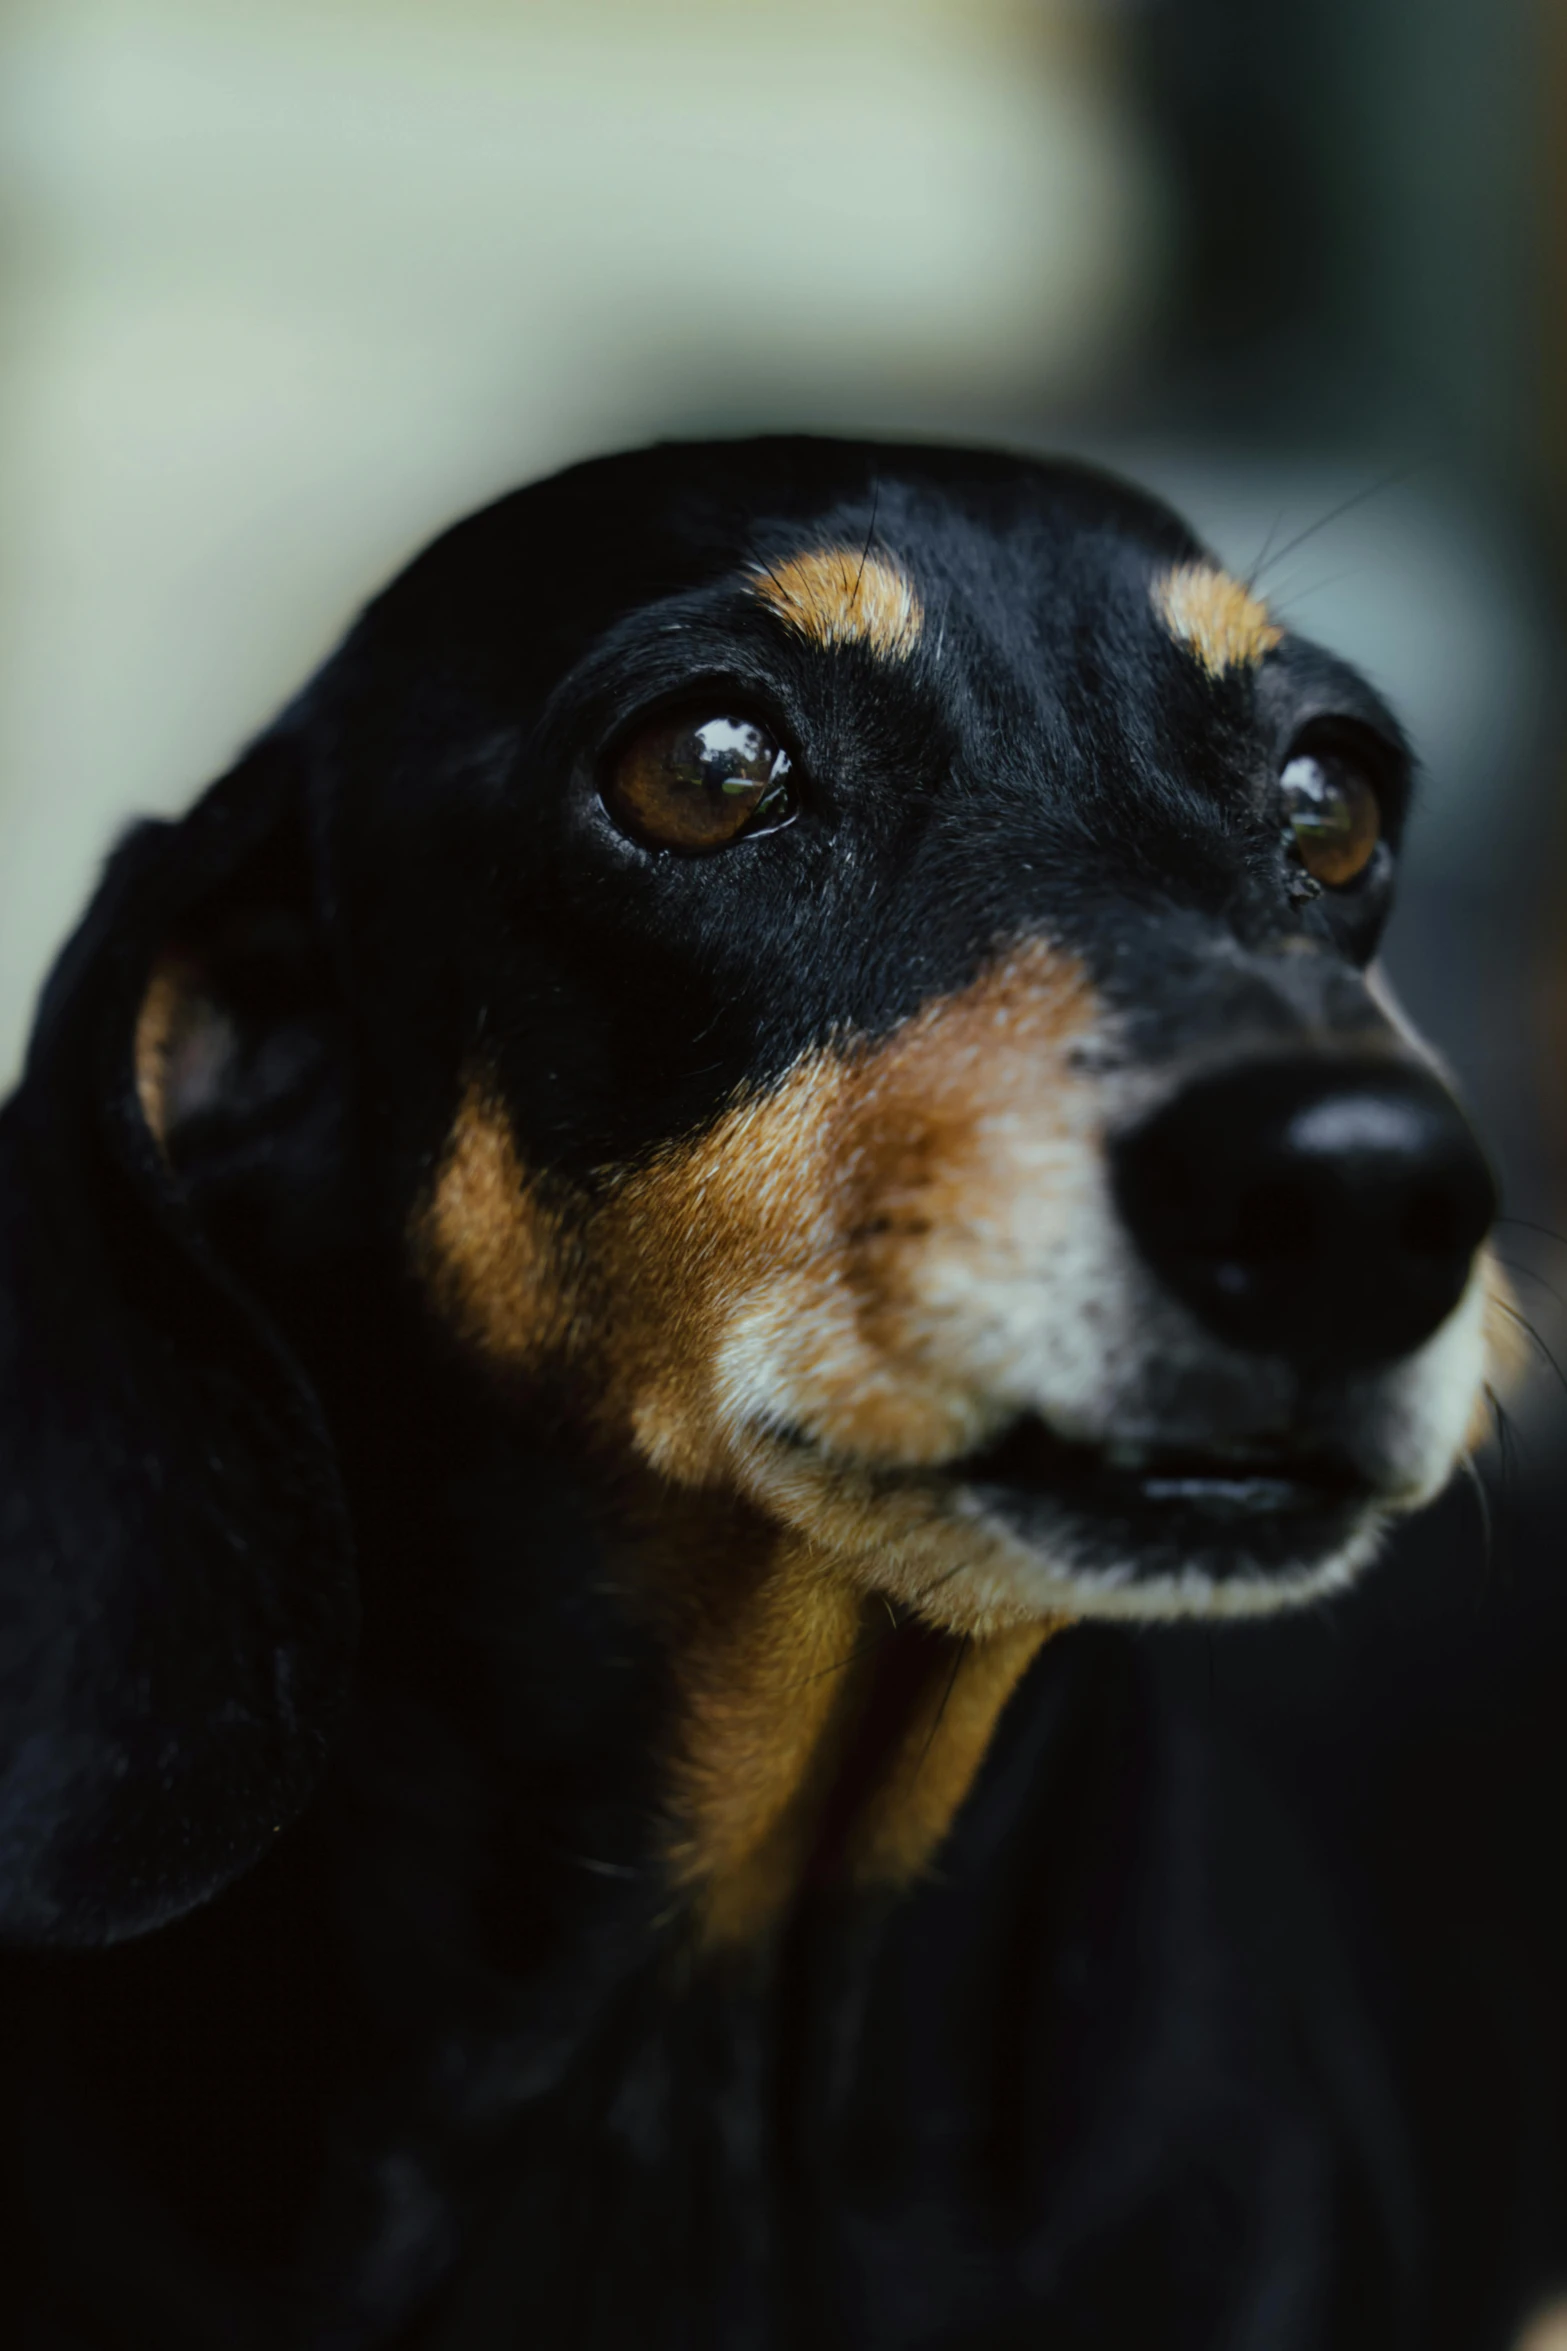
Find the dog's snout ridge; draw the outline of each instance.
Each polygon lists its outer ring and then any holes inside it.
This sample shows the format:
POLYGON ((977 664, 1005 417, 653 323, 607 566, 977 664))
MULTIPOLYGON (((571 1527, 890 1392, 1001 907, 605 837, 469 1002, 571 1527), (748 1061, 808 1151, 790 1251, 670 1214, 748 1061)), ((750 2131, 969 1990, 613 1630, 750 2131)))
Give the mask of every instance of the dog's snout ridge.
POLYGON ((1156 1274, 1218 1337, 1247 1350, 1278 1356, 1314 1372, 1350 1371, 1407 1356, 1433 1334, 1458 1304, 1497 1207, 1491 1172, 1457 1103, 1433 1075, 1415 1064, 1347 1064, 1315 1055, 1236 1065, 1190 1082, 1116 1144, 1112 1157, 1117 1204, 1137 1249, 1156 1274))

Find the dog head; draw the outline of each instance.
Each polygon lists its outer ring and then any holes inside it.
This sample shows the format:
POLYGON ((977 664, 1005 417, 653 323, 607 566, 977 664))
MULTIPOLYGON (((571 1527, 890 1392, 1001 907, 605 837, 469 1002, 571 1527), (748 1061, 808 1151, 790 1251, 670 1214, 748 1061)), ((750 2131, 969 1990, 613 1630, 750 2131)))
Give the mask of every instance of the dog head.
POLYGON ((308 1385, 267 1324, 253 1268, 373 1238, 409 1270, 445 1331, 612 1475, 735 1506, 932 1625, 968 1636, 1068 1616, 1257 1612, 1334 1589, 1370 1556, 1388 1519, 1437 1492, 1462 1452, 1487 1370, 1491 1179, 1461 1111, 1375 980, 1411 771, 1399 727, 1356 673, 1288 633, 1157 504, 1090 471, 957 453, 777 442, 651 452, 577 469, 464 523, 410 567, 254 755, 185 822, 133 842, 48 997, 9 1143, 15 1369, 0 1396, 23 1441, 14 1573, 64 1593, 18 1766, 20 1849, 80 1875, 127 1804, 99 1770, 87 1801, 48 1726, 75 1723, 80 1752, 116 1753, 158 1886, 115 1914, 164 1915, 244 1864, 319 1768, 352 1634, 345 1517, 308 1385), (198 1637, 248 1660, 238 1707, 190 1720, 165 1661, 198 1637), (184 1806, 193 1826, 175 1863, 156 1824, 184 1806))

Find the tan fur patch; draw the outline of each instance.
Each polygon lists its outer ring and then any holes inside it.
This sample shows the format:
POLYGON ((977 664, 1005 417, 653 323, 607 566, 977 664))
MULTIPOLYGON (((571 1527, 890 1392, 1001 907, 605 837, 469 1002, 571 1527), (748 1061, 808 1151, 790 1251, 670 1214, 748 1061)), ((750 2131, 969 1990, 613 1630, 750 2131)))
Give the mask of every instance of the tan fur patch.
POLYGON ((592 1197, 555 1195, 526 1168, 493 1088, 473 1077, 413 1236, 415 1260, 439 1313, 504 1371, 554 1365, 586 1445, 603 1461, 611 1544, 667 1634, 678 1698, 667 1769, 671 1867, 714 1945, 760 1934, 795 1891, 868 1697, 868 1657, 888 1636, 884 1594, 968 1648, 927 1687, 845 1834, 842 1867, 874 1884, 900 1883, 927 1865, 965 1795, 1007 1698, 1049 1628, 1001 1583, 973 1573, 974 1531, 954 1527, 951 1571, 911 1564, 896 1526, 938 1515, 929 1500, 850 1492, 820 1459, 790 1487, 792 1454, 765 1428, 768 1394, 781 1378, 803 1435, 874 1465, 940 1464, 986 1433, 974 1391, 943 1357, 941 1284, 978 1261, 1004 1281, 1019 1197, 1035 1215, 1068 1170, 1093 1158, 1069 1056, 1098 1011, 1079 969, 1037 942, 1013 951, 954 998, 933 1004, 885 1040, 810 1053, 770 1092, 742 1097, 705 1135, 600 1178, 592 1197))
POLYGON ((1070 1225, 1072 1189, 1096 1175, 1098 1094, 1071 1074, 1071 1049, 1098 1015, 1078 969, 1038 943, 1015 950, 955 998, 934 1004, 884 1042, 810 1053, 771 1092, 744 1097, 696 1142, 668 1146, 643 1166, 611 1171, 565 1214, 520 1163, 503 1115, 480 1083, 470 1089, 429 1204, 416 1221, 415 1257, 440 1312, 503 1369, 532 1368, 558 1343, 565 1385, 595 1449, 688 1489, 747 1498, 829 1558, 851 1561, 853 1578, 952 1632, 979 1637, 1038 1616, 1005 1566, 1001 1538, 947 1521, 938 1494, 916 1482, 891 1495, 865 1483, 877 1470, 940 1465, 992 1434, 995 1410, 985 1367, 953 1362, 952 1333, 972 1295, 1009 1296, 1046 1218, 1070 1225), (771 1434, 780 1414, 811 1443, 797 1452, 771 1434))
POLYGON ((885 1779, 862 1810, 850 1839, 848 1856, 853 1877, 862 1884, 902 1887, 925 1871, 949 1830, 987 1752, 1005 1706, 1045 1642, 1069 1621, 1059 1617, 963 1644, 949 1678, 932 1676, 890 1762, 885 1779))
POLYGON ((752 571, 750 587, 792 630, 824 649, 858 641, 889 662, 907 659, 920 639, 924 615, 918 594, 900 566, 882 554, 831 546, 752 571))
POLYGON ((576 1306, 581 1254, 565 1200, 546 1198, 546 1188, 522 1165, 508 1116, 482 1077, 470 1075, 432 1192, 416 1219, 412 1240, 416 1265, 441 1316, 459 1335, 510 1372, 534 1372, 568 1344, 576 1306))
POLYGON ((179 953, 163 955, 154 967, 139 1007, 133 1033, 133 1076, 141 1111, 162 1158, 171 1159, 171 1137, 183 1118, 211 1098, 235 1040, 229 1019, 202 986, 195 966, 179 953))
POLYGON ((727 1578, 707 1577, 681 1597, 699 1619, 689 1627, 678 1661, 682 1706, 669 1790, 674 1835, 671 1855, 676 1881, 695 1892, 704 1941, 725 1945, 753 1940, 780 1914, 799 1881, 819 1808, 850 1731, 864 1684, 862 1595, 807 1545, 785 1539, 729 1561, 727 1578))
POLYGON ((699 1142, 670 1149, 627 1177, 606 1204, 591 1245, 618 1307, 604 1407, 620 1410, 629 1440, 659 1473, 695 1484, 733 1479, 739 1425, 768 1411, 767 1389, 787 1389, 791 1418, 814 1440, 887 1466, 941 1462, 988 1434, 975 1384, 955 1377, 938 1340, 948 1314, 939 1291, 984 1262, 1004 1279, 1020 1194, 1032 1216, 1093 1156, 1083 1117, 1098 1106, 1069 1072, 1070 1049, 1097 1018, 1097 1003, 1076 965, 1035 943, 1014 952, 956 997, 932 1005, 882 1043, 812 1053, 771 1093, 744 1099, 699 1142), (753 1363, 759 1393, 745 1395, 753 1363))
MULTIPOLYGON (((599 1428, 608 1447, 630 1446, 662 1480, 714 1497, 755 1489, 752 1415, 786 1390, 790 1417, 819 1444, 889 1466, 946 1461, 983 1433, 974 1397, 941 1354, 942 1301, 922 1295, 922 1274, 989 1255, 1004 1269, 1016 1190, 1045 1194, 1083 1142, 1069 1131, 1075 1088, 1067 1058, 1098 1010, 1077 968, 1038 944, 1019 949, 955 998, 936 1003, 882 1043, 811 1054, 771 1093, 743 1099, 700 1141, 672 1148, 620 1179, 598 1212, 589 1247, 615 1322, 597 1356, 599 1428), (756 1355, 761 1394, 746 1394, 747 1364, 756 1355)), ((972 1532, 954 1529, 952 1569, 914 1566, 895 1538, 898 1520, 934 1514, 917 1494, 900 1505, 844 1492, 836 1475, 818 1467, 784 1498, 789 1534, 761 1568, 734 1561, 721 1606, 681 1642, 684 1707, 673 1786, 679 1875, 701 1893, 704 1934, 718 1944, 753 1937, 790 1898, 867 1696, 865 1652, 887 1638, 877 1589, 969 1642, 950 1688, 938 1672, 846 1837, 844 1867, 869 1883, 900 1884, 926 1867, 969 1788, 1006 1701, 1048 1629, 971 1567, 972 1532)), ((779 1496, 772 1486, 756 1497, 775 1516, 779 1496)))
POLYGON ((1151 592, 1155 608, 1172 635, 1187 646, 1210 676, 1218 677, 1231 667, 1255 666, 1282 641, 1283 631, 1272 622, 1265 607, 1247 588, 1213 564, 1189 563, 1174 567, 1154 582, 1151 592))
POLYGON ((142 1114, 160 1152, 167 1157, 167 1127, 165 1104, 167 1066, 174 1034, 181 1018, 185 991, 174 966, 163 962, 154 971, 140 1005, 133 1033, 133 1061, 134 1081, 142 1114))
MULTIPOLYGON (((799 1888, 873 1698, 878 1668, 900 1636, 896 1624, 836 1562, 802 1541, 710 1504, 705 1521, 694 1501, 675 1506, 641 1551, 654 1570, 676 1660, 679 1714, 668 1785, 672 1875, 693 1899, 700 1940, 715 1949, 751 1943, 777 1923, 799 1888)), ((886 1753, 873 1756, 833 1872, 837 1877, 889 1890, 907 1885, 930 1864, 972 1785, 1005 1705, 1056 1622, 1031 1624, 984 1641, 931 1645, 922 1662, 926 1676, 886 1753)))
POLYGON ((747 1357, 766 1347, 769 1375, 786 1379, 810 1436, 886 1465, 940 1462, 988 1433, 970 1383, 955 1381, 938 1342, 945 1302, 922 1295, 922 1280, 964 1279, 979 1261, 1003 1280, 1013 1261, 1008 1225, 1021 1197, 1032 1215, 1094 1159, 1095 1092, 1070 1074, 1070 1050, 1098 1019, 1096 1000, 1075 963, 1031 942, 875 1045, 826 1048, 805 1056, 771 1092, 745 1095, 697 1141, 666 1146, 643 1165, 605 1172, 594 1201, 546 1186, 521 1162, 505 1111, 481 1075, 470 1079, 431 1194, 415 1219, 414 1256, 440 1312, 470 1341, 504 1367, 536 1361, 542 1339, 567 1345, 585 1372, 584 1401, 601 1439, 679 1483, 736 1490, 751 1403, 743 1394, 747 1357))

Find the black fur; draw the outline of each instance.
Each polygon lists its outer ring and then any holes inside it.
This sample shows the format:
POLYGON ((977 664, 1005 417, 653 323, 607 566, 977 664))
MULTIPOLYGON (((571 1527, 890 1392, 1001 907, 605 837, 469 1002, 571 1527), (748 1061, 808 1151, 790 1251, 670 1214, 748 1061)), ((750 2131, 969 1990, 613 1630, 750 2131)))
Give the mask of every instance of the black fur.
POLYGON ((1062 934, 1149 1062, 1224 1035, 1357 1034, 1381 1023, 1360 976, 1387 908, 1391 847, 1352 891, 1297 893, 1271 783, 1300 726, 1329 712, 1368 747, 1395 845, 1409 769, 1399 731, 1360 680, 1305 646, 1213 682, 1153 619, 1150 574, 1199 552, 1173 515, 1096 473, 965 454, 792 441, 654 452, 577 469, 464 522, 386 591, 300 701, 184 822, 134 833, 48 987, 25 1079, 0 1128, 0 1866, 11 2156, 5 2339, 41 2351, 187 2346, 979 2346, 1151 2344, 1256 2351, 1425 2343, 1424 2247, 1395 2109, 1310 1877, 1284 1829, 1167 1692, 1157 1649, 1085 1629, 1043 1652, 932 1880, 899 1904, 817 1888, 765 1948, 720 1963, 693 1958, 661 1871, 651 1770, 665 1668, 608 1593, 590 1468, 451 1349, 407 1274, 407 1222, 436 1165, 475 1048, 496 1067, 531 1161, 584 1182, 687 1131, 839 1030, 875 1035, 972 977, 1000 941, 1062 934), (776 713, 809 783, 798 822, 713 860, 650 854, 613 829, 597 796, 604 759, 634 717, 698 685, 776 713), (895 671, 860 648, 824 664, 745 592, 740 570, 821 543, 893 547, 917 577, 927 616, 920 659, 895 671), (221 1091, 189 1123, 171 1175, 135 1106, 130 1033, 155 957, 174 945, 208 975, 238 1039, 221 1091))

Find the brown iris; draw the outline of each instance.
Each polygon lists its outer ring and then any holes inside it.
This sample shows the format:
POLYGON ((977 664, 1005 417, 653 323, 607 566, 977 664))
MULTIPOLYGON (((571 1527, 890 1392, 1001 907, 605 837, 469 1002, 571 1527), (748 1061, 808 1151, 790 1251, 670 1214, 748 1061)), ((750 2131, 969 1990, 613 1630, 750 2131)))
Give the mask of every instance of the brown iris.
POLYGON ((1305 869, 1317 881, 1331 888, 1342 888, 1358 878, 1369 864, 1380 838, 1380 809, 1374 789, 1350 759, 1326 747, 1294 756, 1284 766, 1281 781, 1285 809, 1295 848, 1305 869))
POLYGON ((695 854, 717 850, 750 833, 775 829, 795 813, 789 755, 761 723, 751 717, 676 717, 653 722, 629 741, 616 758, 603 795, 609 812, 625 831, 650 845, 695 854))

